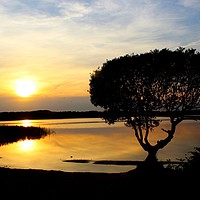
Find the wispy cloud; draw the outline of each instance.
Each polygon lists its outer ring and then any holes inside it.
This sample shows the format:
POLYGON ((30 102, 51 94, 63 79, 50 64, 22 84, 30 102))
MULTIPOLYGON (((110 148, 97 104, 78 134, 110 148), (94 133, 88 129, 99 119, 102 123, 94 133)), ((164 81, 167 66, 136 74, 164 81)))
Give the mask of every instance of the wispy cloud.
POLYGON ((182 5, 186 7, 189 7, 197 9, 198 7, 200 10, 200 4, 199 0, 179 0, 182 5))

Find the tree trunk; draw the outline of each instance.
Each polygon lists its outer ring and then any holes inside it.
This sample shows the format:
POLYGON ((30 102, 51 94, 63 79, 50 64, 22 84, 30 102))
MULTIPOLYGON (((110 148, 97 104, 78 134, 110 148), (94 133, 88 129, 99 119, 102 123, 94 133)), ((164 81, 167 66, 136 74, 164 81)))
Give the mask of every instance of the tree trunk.
POLYGON ((160 163, 159 163, 156 155, 158 150, 156 147, 152 147, 151 149, 148 149, 148 154, 145 160, 139 164, 138 165, 136 169, 139 171, 143 171, 148 173, 149 172, 158 172, 164 169, 163 165, 160 163))
POLYGON ((182 120, 181 118, 175 120, 174 118, 172 119, 171 120, 171 129, 169 130, 161 129, 168 134, 166 138, 161 140, 158 140, 156 144, 153 146, 149 143, 148 139, 149 131, 150 127, 149 129, 148 125, 145 131, 142 130, 142 126, 140 124, 138 127, 134 124, 133 123, 133 127, 135 131, 135 135, 138 141, 142 147, 148 154, 146 158, 143 162, 138 165, 136 169, 139 170, 149 172, 159 172, 163 170, 164 168, 162 164, 157 160, 157 155, 156 157, 158 150, 159 150, 163 148, 172 140, 177 124, 181 122, 182 120))

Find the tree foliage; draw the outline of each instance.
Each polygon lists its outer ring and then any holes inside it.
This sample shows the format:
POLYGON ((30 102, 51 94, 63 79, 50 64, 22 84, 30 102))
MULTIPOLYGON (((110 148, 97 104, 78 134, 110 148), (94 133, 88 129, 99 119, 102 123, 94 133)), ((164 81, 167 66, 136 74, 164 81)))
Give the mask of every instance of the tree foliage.
POLYGON ((105 112, 104 118, 107 123, 111 124, 121 120, 125 121, 126 125, 133 128, 135 132, 135 135, 143 149, 150 154, 155 156, 157 151, 167 145, 173 137, 177 124, 184 120, 184 116, 193 110, 200 109, 200 53, 193 49, 187 49, 180 47, 173 51, 165 48, 160 50, 156 49, 146 53, 126 55, 106 61, 103 65, 93 72, 90 77, 89 89, 91 104, 104 108, 105 112), (164 140, 159 140, 156 145, 151 145, 148 139, 150 133, 153 128, 159 125, 159 120, 157 120, 157 111, 162 111, 170 118, 171 128, 168 130, 162 130, 168 135, 164 140))

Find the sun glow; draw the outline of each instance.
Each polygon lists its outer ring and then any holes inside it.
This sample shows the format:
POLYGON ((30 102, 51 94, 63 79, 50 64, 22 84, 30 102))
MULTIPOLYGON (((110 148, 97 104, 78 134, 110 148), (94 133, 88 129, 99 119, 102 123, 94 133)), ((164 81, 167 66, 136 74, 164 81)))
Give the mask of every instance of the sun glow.
POLYGON ((36 93, 36 84, 33 80, 25 79, 19 79, 21 80, 17 80, 16 83, 15 90, 17 95, 19 95, 21 97, 28 97, 33 94, 36 93))

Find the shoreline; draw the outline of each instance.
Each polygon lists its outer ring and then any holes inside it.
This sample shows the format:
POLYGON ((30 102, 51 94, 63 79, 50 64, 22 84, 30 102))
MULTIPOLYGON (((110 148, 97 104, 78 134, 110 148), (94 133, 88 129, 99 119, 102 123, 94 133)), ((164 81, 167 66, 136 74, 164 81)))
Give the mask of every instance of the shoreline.
MULTIPOLYGON (((36 110, 34 111, 30 111, 10 112, 0 112, 0 121, 11 121, 15 120, 36 119, 61 119, 80 118, 103 118, 104 114, 104 111, 92 111, 94 110, 88 111, 58 111, 40 110, 36 110)), ((196 111, 191 111, 186 114, 188 115, 185 115, 185 119, 192 120, 200 120, 200 110, 194 110, 196 111)), ((160 111, 153 113, 158 117, 168 117, 168 114, 164 112, 158 112, 160 111)))
POLYGON ((94 199, 117 198, 128 199, 140 196, 147 198, 151 196, 151 194, 165 194, 165 196, 170 198, 175 195, 186 197, 187 193, 191 197, 196 191, 191 190, 198 186, 195 182, 196 177, 186 177, 172 170, 166 170, 162 172, 153 172, 149 173, 143 172, 137 172, 135 169, 127 172, 115 173, 73 172, 67 172, 51 170, 27 169, 12 169, 4 167, 0 167, 0 175, 1 179, 0 183, 1 191, 1 195, 8 197, 6 198, 25 199, 58 199, 69 198, 94 199))

